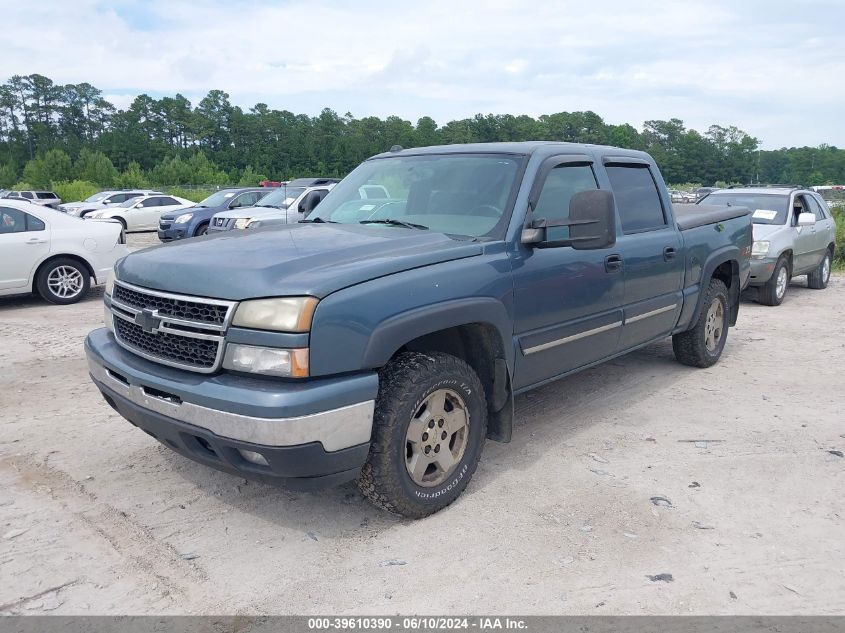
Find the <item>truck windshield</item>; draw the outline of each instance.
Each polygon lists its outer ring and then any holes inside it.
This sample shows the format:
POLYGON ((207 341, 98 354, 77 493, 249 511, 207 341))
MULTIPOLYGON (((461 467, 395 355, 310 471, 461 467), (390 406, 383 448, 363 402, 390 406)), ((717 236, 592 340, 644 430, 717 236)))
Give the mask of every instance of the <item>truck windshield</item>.
POLYGON ((788 211, 789 196, 781 194, 757 194, 729 193, 712 193, 699 202, 704 205, 741 206, 749 208, 752 213, 752 223, 759 224, 781 225, 785 223, 788 211))
POLYGON ((399 156, 366 161, 338 184, 308 217, 308 221, 362 224, 377 227, 391 227, 396 230, 431 230, 453 235, 476 237, 495 237, 502 231, 508 219, 508 204, 515 187, 522 157, 500 154, 442 154, 436 155, 399 156), (381 191, 381 197, 372 197, 381 191))

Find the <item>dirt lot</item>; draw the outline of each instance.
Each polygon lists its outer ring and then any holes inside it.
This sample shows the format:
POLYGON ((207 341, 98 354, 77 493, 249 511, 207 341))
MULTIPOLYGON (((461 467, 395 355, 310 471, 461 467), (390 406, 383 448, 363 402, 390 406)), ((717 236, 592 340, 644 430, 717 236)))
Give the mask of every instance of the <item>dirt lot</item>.
MULTIPOLYGON (((72 307, 54 307, 30 297, 0 299, 0 613, 114 614, 125 613, 543 613, 612 614, 845 613, 845 459, 828 451, 845 449, 841 369, 845 364, 845 277, 836 276, 826 291, 807 290, 800 279, 780 309, 743 302, 739 326, 731 331, 722 362, 710 370, 694 370, 675 364, 668 340, 519 398, 514 442, 487 445, 478 471, 464 496, 446 511, 417 523, 401 520, 370 507, 351 485, 315 494, 287 492, 210 470, 170 452, 120 418, 105 404, 87 377, 81 342, 88 331, 101 324, 101 292, 72 307), (651 497, 670 499, 671 506, 654 504, 651 497), (647 578, 672 573, 672 582, 647 578)), ((134 244, 155 242, 146 235, 134 244)))

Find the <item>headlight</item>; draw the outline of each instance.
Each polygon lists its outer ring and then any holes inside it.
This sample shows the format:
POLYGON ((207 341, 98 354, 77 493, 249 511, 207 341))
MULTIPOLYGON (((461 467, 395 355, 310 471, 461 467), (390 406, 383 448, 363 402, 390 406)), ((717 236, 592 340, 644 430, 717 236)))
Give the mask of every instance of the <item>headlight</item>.
POLYGON ((292 349, 284 349, 260 347, 236 344, 228 344, 223 363, 223 368, 239 371, 284 377, 308 377, 308 348, 292 349))
POLYGON ((177 217, 174 222, 178 224, 181 224, 189 222, 192 218, 194 214, 192 213, 186 213, 177 217))
POLYGON ((85 218, 90 218, 99 219, 103 217, 104 213, 103 212, 99 212, 97 213, 91 213, 85 216, 85 218))
POLYGON ((753 243, 751 256, 757 258, 761 258, 765 257, 768 253, 770 246, 770 241, 754 241, 753 243))
POLYGON ((70 209, 66 212, 70 215, 77 216, 79 216, 82 210, 81 208, 76 208, 72 209, 70 209))
POLYGON ((251 220, 247 223, 245 228, 250 229, 258 228, 262 225, 260 220, 251 220))
POLYGON ((249 225, 251 218, 240 218, 235 220, 234 227, 236 229, 244 229, 249 225))
POLYGON ((292 297, 288 298, 279 298, 252 300, 241 302, 235 313, 232 324, 236 326, 259 329, 287 332, 308 332, 318 300, 313 297, 292 297))
POLYGON ((108 272, 105 284, 105 291, 104 289, 105 294, 111 296, 113 291, 115 276, 114 270, 113 269, 108 272))

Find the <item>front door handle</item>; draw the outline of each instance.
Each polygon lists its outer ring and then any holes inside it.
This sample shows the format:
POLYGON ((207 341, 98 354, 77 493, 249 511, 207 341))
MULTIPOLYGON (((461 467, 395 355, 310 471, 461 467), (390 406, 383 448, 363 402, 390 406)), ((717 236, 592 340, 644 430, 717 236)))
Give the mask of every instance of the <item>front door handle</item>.
POLYGON ((676 249, 672 246, 664 248, 663 253, 663 257, 664 261, 669 261, 674 259, 676 255, 676 249))
POLYGON ((614 273, 622 270, 623 266, 623 261, 622 257, 618 254, 613 254, 608 256, 604 258, 605 268, 606 272, 610 273, 614 273))
POLYGON ((46 243, 46 240, 42 240, 37 238, 31 238, 25 243, 28 244, 41 244, 46 243))

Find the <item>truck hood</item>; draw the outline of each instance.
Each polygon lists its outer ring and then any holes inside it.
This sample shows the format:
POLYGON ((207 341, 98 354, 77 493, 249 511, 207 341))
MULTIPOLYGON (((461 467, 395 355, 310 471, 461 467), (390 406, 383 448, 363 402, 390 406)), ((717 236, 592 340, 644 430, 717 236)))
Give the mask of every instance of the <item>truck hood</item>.
POLYGON ((139 286, 182 294, 233 300, 278 296, 310 295, 321 298, 337 290, 366 281, 406 270, 481 254, 483 247, 480 243, 452 239, 441 233, 392 227, 324 224, 297 224, 265 229, 232 231, 156 246, 130 255, 119 262, 116 269, 118 279, 139 286))

